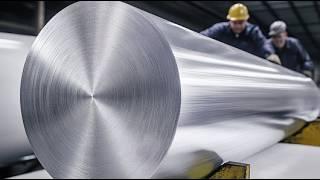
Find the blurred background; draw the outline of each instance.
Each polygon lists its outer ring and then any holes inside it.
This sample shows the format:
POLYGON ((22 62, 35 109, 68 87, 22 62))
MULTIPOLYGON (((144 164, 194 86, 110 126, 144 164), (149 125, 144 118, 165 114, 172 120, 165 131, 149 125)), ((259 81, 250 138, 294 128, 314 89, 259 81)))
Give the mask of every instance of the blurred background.
MULTIPOLYGON (((249 22, 258 25, 266 37, 268 33, 270 24, 277 20, 284 20, 287 24, 288 35, 299 39, 306 50, 310 55, 315 64, 314 79, 320 85, 320 53, 319 49, 320 45, 320 3, 316 1, 213 1, 151 1, 127 1, 127 3, 171 21, 195 31, 199 32, 218 22, 226 21, 226 17, 230 6, 236 3, 242 3, 248 7, 250 15, 249 22)), ((29 35, 36 35, 45 24, 58 12, 76 1, 61 1, 57 2, 47 1, 4 1, 0 3, 0 32, 5 32, 29 35)))

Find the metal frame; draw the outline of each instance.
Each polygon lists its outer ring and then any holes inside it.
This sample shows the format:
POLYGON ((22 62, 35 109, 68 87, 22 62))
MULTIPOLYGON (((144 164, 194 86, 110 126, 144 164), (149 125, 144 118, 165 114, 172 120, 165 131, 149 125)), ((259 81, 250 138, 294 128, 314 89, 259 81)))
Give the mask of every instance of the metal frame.
POLYGON ((204 7, 199 4, 195 3, 197 2, 190 1, 186 1, 186 3, 206 13, 215 18, 224 21, 222 20, 226 20, 226 18, 217 13, 210 10, 204 7))
POLYGON ((45 1, 39 1, 37 2, 36 19, 36 30, 38 34, 44 26, 45 24, 45 1))
POLYGON ((317 13, 319 19, 320 21, 320 8, 318 2, 319 1, 313 1, 313 4, 317 13))
MULTIPOLYGON (((273 16, 275 20, 283 20, 279 15, 271 6, 267 1, 261 1, 261 2, 267 9, 269 13, 273 16)), ((291 35, 293 34, 289 31, 291 30, 287 30, 288 34, 291 35)))
POLYGON ((315 47, 315 48, 319 49, 319 45, 318 43, 313 36, 304 20, 303 19, 296 6, 295 5, 292 1, 288 1, 289 6, 297 18, 299 22, 302 26, 302 27, 309 38, 311 42, 312 42, 315 47))

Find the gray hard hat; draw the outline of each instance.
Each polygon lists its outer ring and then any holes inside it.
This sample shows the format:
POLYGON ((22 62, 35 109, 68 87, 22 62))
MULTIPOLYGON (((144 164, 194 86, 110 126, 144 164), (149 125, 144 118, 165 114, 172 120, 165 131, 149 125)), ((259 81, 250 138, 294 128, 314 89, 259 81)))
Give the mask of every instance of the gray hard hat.
POLYGON ((286 32, 286 27, 287 29, 286 23, 282 21, 276 21, 272 23, 270 27, 269 36, 272 36, 277 35, 283 32, 286 32))

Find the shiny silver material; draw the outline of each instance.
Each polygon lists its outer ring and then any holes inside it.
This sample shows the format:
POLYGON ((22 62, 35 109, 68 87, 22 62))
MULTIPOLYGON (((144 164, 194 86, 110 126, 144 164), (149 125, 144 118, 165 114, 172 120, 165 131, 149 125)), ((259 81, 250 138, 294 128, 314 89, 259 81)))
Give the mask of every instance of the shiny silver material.
POLYGON ((21 159, 20 158, 26 155, 32 154, 32 150, 24 130, 20 107, 20 97, 19 99, 21 77, 25 60, 33 42, 36 37, 30 36, 18 35, 7 33, 0 33, 0 83, 1 81, 0 90, 0 163, 0 167, 5 166, 9 163, 11 163, 21 159))
POLYGON ((306 145, 294 144, 279 143, 269 148, 268 148, 260 153, 242 161, 242 162, 250 164, 250 178, 255 179, 316 179, 320 177, 319 165, 320 163, 320 147, 306 145))
POLYGON ((81 2, 68 7, 52 19, 44 28, 38 36, 27 59, 22 79, 21 96, 22 112, 28 137, 36 155, 49 173, 56 178, 131 178, 148 177, 152 175, 167 151, 174 135, 180 107, 180 86, 177 66, 170 48, 165 39, 145 18, 130 7, 122 3, 100 2, 81 2))
POLYGON ((193 167, 204 162, 209 162, 215 168, 225 161, 243 159, 277 142, 303 125, 298 121, 291 120, 297 118, 307 121, 314 120, 319 114, 320 94, 312 80, 294 72, 206 37, 180 26, 120 2, 78 2, 65 9, 57 15, 46 25, 37 38, 28 57, 23 75, 21 92, 22 112, 27 133, 36 155, 52 177, 65 178, 116 178, 181 177, 188 178, 193 167), (162 162, 162 160, 172 140, 172 145, 162 162))
POLYGON ((206 37, 175 24, 150 14, 144 13, 148 18, 165 36, 169 43, 177 62, 181 83, 181 110, 176 134, 168 153, 153 178, 193 178, 192 171, 204 164, 211 164, 213 170, 224 162, 231 161, 239 161, 252 155, 276 143, 301 128, 304 123, 293 118, 311 121, 317 118, 320 108, 320 96, 318 89, 312 80, 302 75, 242 51, 206 37))
POLYGON ((188 179, 201 178, 207 174, 200 174, 203 176, 195 176, 194 171, 200 167, 211 167, 207 173, 209 173, 225 162, 232 161, 238 162, 259 152, 262 150, 271 146, 300 129, 305 124, 301 121, 295 121, 291 119, 277 119, 258 117, 249 117, 247 118, 235 118, 235 120, 228 120, 224 122, 214 122, 211 124, 202 124, 190 126, 179 126, 172 145, 169 150, 168 154, 162 162, 161 166, 153 176, 153 178, 184 178, 188 179))

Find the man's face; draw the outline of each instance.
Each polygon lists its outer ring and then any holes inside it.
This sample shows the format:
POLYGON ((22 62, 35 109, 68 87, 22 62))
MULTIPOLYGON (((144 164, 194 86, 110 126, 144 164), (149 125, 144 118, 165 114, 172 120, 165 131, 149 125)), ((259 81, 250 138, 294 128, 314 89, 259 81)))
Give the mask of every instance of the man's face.
POLYGON ((273 43, 275 47, 280 48, 280 49, 284 47, 286 42, 287 37, 287 33, 285 32, 283 32, 279 34, 271 37, 272 41, 272 43, 273 43))
POLYGON ((232 30, 235 34, 239 34, 246 28, 247 20, 242 20, 238 21, 230 21, 230 26, 232 30))

